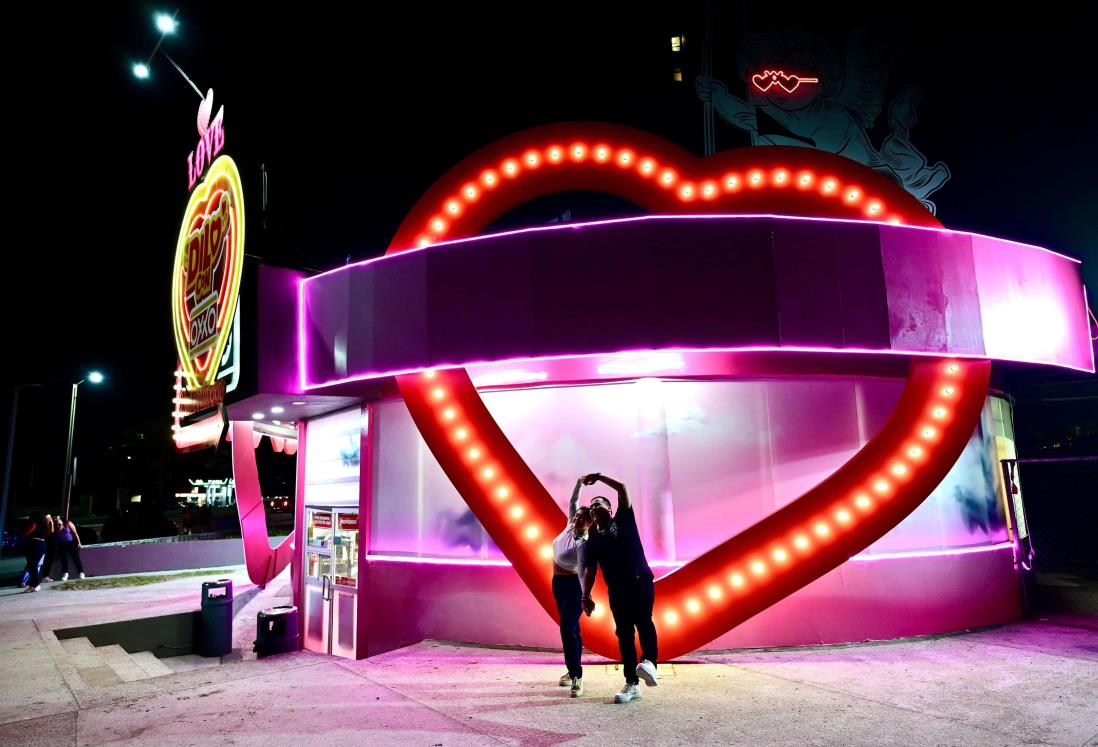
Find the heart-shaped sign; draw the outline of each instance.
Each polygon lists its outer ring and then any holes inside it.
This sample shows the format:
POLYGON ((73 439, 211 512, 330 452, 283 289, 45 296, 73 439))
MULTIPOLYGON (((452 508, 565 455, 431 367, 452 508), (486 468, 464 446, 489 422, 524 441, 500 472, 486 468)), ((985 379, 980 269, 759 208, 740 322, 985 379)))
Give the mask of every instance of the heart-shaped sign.
MULTIPOLYGON (((577 124, 529 130, 494 144, 456 166, 418 202, 396 234, 389 252, 475 234, 511 207, 545 193, 573 189, 594 189, 622 196, 653 212, 725 212, 797 215, 940 225, 899 186, 849 160, 806 149, 770 147, 730 151, 701 161, 652 135, 609 125, 577 124)), ((986 360, 913 360, 904 392, 887 424, 860 452, 823 482, 783 508, 656 582, 655 614, 663 658, 674 658, 701 646, 857 554, 894 527, 930 494, 960 455, 977 422, 987 388, 990 365, 986 360)), ((494 421, 464 368, 398 376, 399 387, 418 429, 448 477, 546 611, 558 619, 552 592, 552 538, 566 521, 562 511, 494 421)), ((596 617, 584 623, 584 642, 590 649, 614 659, 619 655, 602 585, 595 587, 596 617)), ((592 465, 576 465, 577 471, 598 468, 592 465)))
POLYGON ((788 93, 793 93, 803 83, 819 83, 818 78, 808 78, 795 75, 788 75, 780 70, 766 70, 759 74, 754 74, 751 79, 755 88, 761 92, 766 92, 776 85, 788 93))
POLYGON ((243 266, 244 226, 243 196, 238 170, 230 157, 220 156, 211 165, 205 178, 192 192, 179 233, 173 274, 172 301, 173 322, 178 355, 187 380, 187 388, 193 391, 212 384, 217 372, 218 364, 230 334, 238 296, 243 266))

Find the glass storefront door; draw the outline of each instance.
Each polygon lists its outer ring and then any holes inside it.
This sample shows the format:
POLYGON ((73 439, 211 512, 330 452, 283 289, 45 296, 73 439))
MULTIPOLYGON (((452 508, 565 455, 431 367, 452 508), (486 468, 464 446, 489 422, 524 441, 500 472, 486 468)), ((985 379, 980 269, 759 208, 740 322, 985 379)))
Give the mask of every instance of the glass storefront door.
POLYGON ((359 536, 359 513, 357 508, 322 507, 306 506, 304 556, 304 647, 309 650, 355 659, 355 637, 356 633, 359 536))

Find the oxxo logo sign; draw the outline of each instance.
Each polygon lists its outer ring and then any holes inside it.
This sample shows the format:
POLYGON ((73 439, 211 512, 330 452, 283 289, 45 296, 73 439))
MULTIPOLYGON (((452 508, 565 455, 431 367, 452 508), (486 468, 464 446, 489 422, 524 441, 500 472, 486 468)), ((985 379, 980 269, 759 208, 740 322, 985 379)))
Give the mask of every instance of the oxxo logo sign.
POLYGON ((205 351, 216 342, 219 291, 226 267, 227 244, 230 237, 231 227, 229 215, 232 204, 231 192, 220 190, 211 203, 214 211, 203 217, 198 227, 187 237, 183 260, 185 284, 185 299, 189 320, 189 354, 193 357, 205 351))

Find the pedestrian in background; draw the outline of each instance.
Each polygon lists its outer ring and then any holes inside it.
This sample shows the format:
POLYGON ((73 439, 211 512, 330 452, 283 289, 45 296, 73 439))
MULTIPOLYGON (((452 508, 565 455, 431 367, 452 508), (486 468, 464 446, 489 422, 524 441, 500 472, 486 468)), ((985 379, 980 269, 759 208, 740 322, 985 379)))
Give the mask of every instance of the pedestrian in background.
POLYGON ((40 512, 35 511, 30 514, 30 522, 22 534, 26 541, 26 571, 28 579, 25 592, 39 592, 41 580, 40 574, 46 551, 46 546, 49 535, 49 530, 43 516, 40 512))
POLYGON ((61 580, 65 582, 69 577, 69 558, 73 560, 76 571, 81 579, 86 578, 80 555, 80 549, 82 545, 77 529, 72 521, 59 518, 57 523, 59 527, 56 533, 55 546, 56 553, 60 556, 62 573, 61 580))
POLYGON ((45 552, 41 569, 41 581, 47 583, 53 582, 52 573, 52 569, 56 556, 56 547, 57 531, 60 527, 59 520, 55 520, 53 516, 49 514, 43 516, 47 531, 45 542, 45 552))

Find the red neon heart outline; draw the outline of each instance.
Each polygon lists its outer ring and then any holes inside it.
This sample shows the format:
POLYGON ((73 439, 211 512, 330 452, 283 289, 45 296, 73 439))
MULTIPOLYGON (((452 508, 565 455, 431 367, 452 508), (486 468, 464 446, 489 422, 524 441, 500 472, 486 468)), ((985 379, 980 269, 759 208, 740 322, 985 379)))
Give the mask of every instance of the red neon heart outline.
POLYGON ((773 84, 770 71, 764 71, 764 73, 752 75, 752 82, 756 89, 762 92, 766 92, 773 84))
POLYGON ((757 90, 764 93, 777 84, 781 89, 790 94, 799 88, 801 83, 818 83, 818 78, 802 78, 796 75, 788 75, 781 71, 767 70, 760 74, 753 74, 751 80, 757 90), (787 84, 792 80, 792 85, 787 84))
POLYGON ((802 80, 797 76, 790 76, 779 70, 778 75, 778 84, 782 89, 788 93, 793 93, 799 86, 802 80), (792 80, 792 85, 787 84, 792 80))
MULTIPOLYGON (((566 124, 524 131, 480 150, 449 171, 416 204, 394 236, 389 254, 444 238, 471 236, 510 208, 544 194, 571 189, 599 190, 624 197, 653 212, 737 212, 863 219, 868 216, 916 225, 941 226, 917 201, 889 180, 851 161, 817 151, 772 146, 725 152, 701 161, 656 136, 611 124, 566 124)), ((660 630, 662 658, 672 659, 700 647, 857 554, 894 527, 931 493, 959 457, 979 418, 989 378, 989 360, 914 360, 898 404, 880 433, 837 471, 798 499, 656 582, 655 618, 660 630)), ((551 588, 551 540, 565 523, 564 514, 492 418, 464 368, 397 376, 398 386, 421 435, 460 494, 551 618, 558 619, 551 588)), ((586 647, 609 658, 618 658, 618 647, 601 580, 594 593, 600 615, 583 623, 586 647)))

